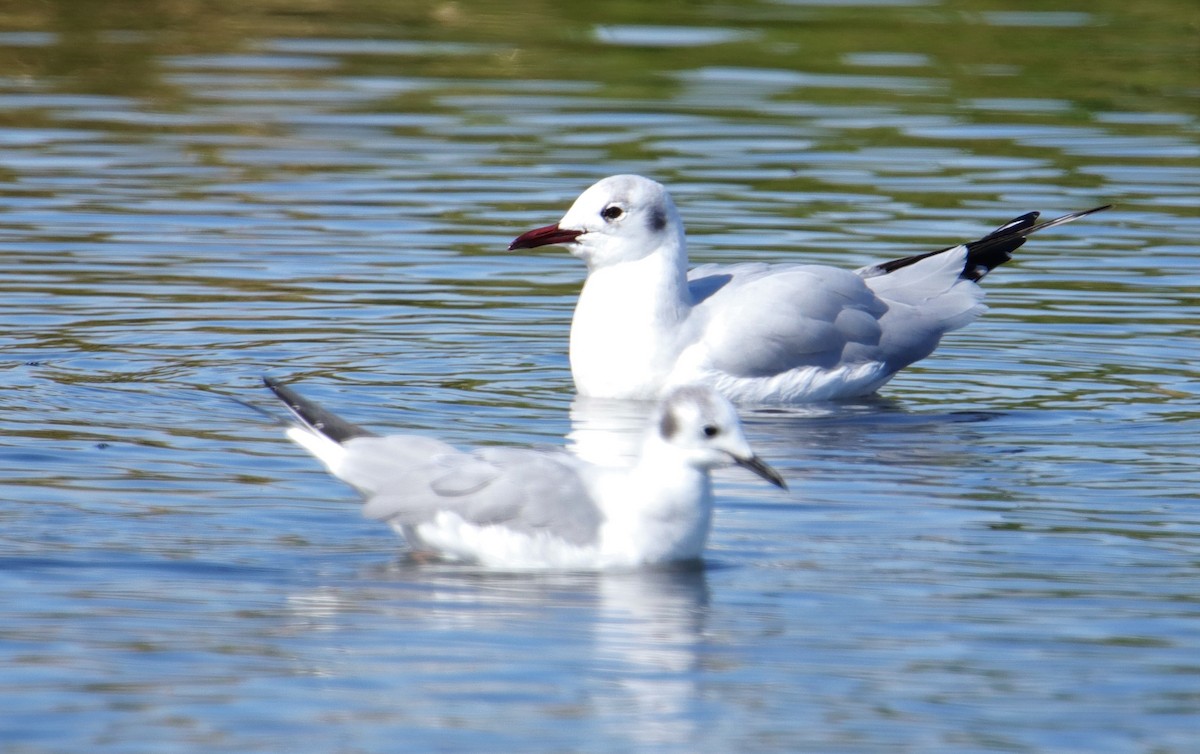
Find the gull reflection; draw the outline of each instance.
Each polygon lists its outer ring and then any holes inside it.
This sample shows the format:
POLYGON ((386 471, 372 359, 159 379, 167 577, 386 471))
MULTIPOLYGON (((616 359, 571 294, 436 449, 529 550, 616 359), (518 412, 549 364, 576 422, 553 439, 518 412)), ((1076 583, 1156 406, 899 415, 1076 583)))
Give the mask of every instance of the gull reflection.
POLYGON ((457 564, 420 563, 404 560, 364 572, 356 582, 320 587, 288 596, 291 631, 312 635, 336 651, 307 653, 293 658, 302 674, 394 690, 372 698, 384 714, 430 727, 510 735, 521 732, 542 735, 544 725, 570 726, 569 720, 586 720, 588 728, 600 727, 635 750, 666 743, 693 744, 702 725, 705 631, 709 595, 705 572, 698 562, 687 567, 619 572, 574 572, 501 573, 457 564))

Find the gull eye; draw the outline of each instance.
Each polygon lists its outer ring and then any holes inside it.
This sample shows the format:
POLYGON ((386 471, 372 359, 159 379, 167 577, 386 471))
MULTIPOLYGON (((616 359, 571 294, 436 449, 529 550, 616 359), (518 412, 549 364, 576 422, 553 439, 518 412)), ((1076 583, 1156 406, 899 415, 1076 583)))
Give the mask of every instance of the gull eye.
POLYGON ((606 221, 610 221, 618 219, 624 214, 624 210, 619 205, 609 205, 602 210, 601 215, 606 221))
POLYGON ((705 425, 702 429, 703 434, 707 438, 711 438, 715 437, 720 434, 720 430, 717 426, 709 424, 710 425, 705 425))

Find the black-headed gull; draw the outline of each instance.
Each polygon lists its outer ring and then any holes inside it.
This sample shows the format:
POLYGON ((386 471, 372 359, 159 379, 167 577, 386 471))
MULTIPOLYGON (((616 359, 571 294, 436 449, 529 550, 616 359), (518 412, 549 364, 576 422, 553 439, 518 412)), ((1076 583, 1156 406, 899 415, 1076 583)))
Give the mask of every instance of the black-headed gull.
POLYGON ((409 435, 377 436, 344 420, 272 380, 263 381, 286 404, 296 421, 286 434, 320 460, 333 475, 355 487, 366 497, 365 516, 388 522, 418 551, 499 568, 559 568, 582 569, 627 568, 700 558, 709 533, 713 502, 709 469, 736 463, 782 488, 787 488, 781 476, 752 452, 732 404, 705 386, 684 386, 669 392, 658 406, 646 434, 639 457, 629 469, 596 466, 565 452, 491 446, 465 452, 433 438, 409 435))
POLYGON ((583 192, 559 222, 518 236, 510 250, 561 244, 587 264, 588 276, 577 303, 570 333, 570 365, 578 393, 601 398, 649 399, 678 384, 706 383, 738 403, 793 403, 863 396, 875 392, 903 368, 931 354, 945 333, 965 326, 983 313, 983 291, 976 283, 993 268, 1008 261, 1027 236, 1109 207, 1098 207, 1038 224, 1038 212, 1026 213, 977 241, 853 270, 820 265, 747 263, 728 266, 705 265, 689 271, 683 223, 665 187, 638 175, 617 175, 601 180, 583 192))

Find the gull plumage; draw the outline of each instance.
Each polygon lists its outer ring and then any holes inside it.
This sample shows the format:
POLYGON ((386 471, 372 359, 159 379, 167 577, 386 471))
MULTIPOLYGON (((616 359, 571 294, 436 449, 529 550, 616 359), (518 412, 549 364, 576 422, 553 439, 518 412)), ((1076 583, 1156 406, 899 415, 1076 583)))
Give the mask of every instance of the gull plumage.
POLYGON ((365 498, 364 515, 388 523, 408 541, 414 551, 501 568, 556 568, 589 569, 628 568, 701 558, 709 532, 713 506, 710 469, 734 464, 747 468, 777 486, 786 487, 780 475, 751 451, 734 407, 707 386, 684 386, 669 392, 653 411, 638 458, 627 468, 597 466, 566 452, 492 446, 464 451, 436 439, 413 435, 378 436, 341 418, 271 379, 263 381, 287 407, 295 421, 286 434, 320 460, 333 475, 356 488, 365 498))
POLYGON ((1099 207, 1038 224, 1036 212, 1026 213, 977 241, 852 270, 823 265, 751 263, 701 266, 689 271, 683 222, 669 194, 661 184, 637 175, 616 175, 601 180, 583 192, 559 222, 518 236, 510 250, 560 244, 586 263, 588 274, 576 307, 570 333, 570 365, 578 392, 598 398, 653 399, 672 387, 690 383, 708 384, 736 403, 791 403, 859 397, 875 392, 903 368, 931 354, 944 334, 969 324, 985 310, 979 279, 1007 260, 1027 236, 1106 208, 1099 207))

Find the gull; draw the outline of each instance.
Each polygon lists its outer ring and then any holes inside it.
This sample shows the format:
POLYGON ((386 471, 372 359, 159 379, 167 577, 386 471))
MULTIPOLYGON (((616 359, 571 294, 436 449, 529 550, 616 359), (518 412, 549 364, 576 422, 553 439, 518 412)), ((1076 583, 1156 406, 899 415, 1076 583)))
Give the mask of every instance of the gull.
POLYGON ((574 311, 569 344, 570 366, 578 394, 597 398, 651 399, 677 384, 707 383, 736 403, 796 403, 860 397, 876 392, 901 369, 931 354, 944 334, 969 324, 985 310, 978 280, 1007 260, 1029 235, 1108 208, 1104 206, 1037 223, 1038 212, 1024 214, 977 241, 851 270, 822 265, 747 263, 726 266, 704 265, 689 271, 683 222, 664 186, 638 175, 615 175, 599 181, 584 191, 558 223, 526 232, 511 243, 510 250, 559 244, 586 263, 588 274, 574 311))
POLYGON ((786 490, 782 476, 752 452, 732 404, 705 386, 683 386, 670 391, 658 405, 649 424, 637 459, 627 468, 594 465, 566 452, 495 446, 463 451, 434 438, 412 435, 378 436, 337 416, 270 378, 263 382, 286 405, 295 421, 285 434, 322 462, 331 474, 353 486, 365 497, 364 515, 388 523, 405 538, 417 554, 469 561, 496 568, 622 569, 700 559, 709 533, 714 502, 709 470, 735 463, 786 490))

